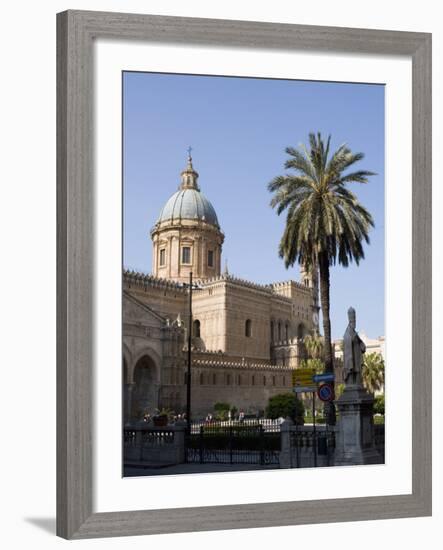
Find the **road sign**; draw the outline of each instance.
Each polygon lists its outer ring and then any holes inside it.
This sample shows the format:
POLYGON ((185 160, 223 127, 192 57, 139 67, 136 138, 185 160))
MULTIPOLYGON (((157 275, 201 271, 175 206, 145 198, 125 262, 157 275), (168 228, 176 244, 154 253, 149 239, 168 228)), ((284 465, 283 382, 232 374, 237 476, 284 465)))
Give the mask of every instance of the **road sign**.
POLYGON ((317 394, 319 398, 320 399, 325 402, 329 402, 333 400, 334 400, 335 396, 334 395, 334 391, 332 385, 327 383, 323 383, 318 389, 317 394))
POLYGON ((326 373, 322 374, 316 374, 313 376, 313 380, 316 382, 330 382, 334 381, 335 377, 336 376, 332 373, 326 373))
POLYGON ((316 385, 314 386, 310 385, 312 386, 295 386, 292 390, 296 393, 308 393, 310 392, 315 393, 317 390, 318 389, 316 385))
POLYGON ((299 368, 292 371, 292 382, 293 386, 313 386, 314 384, 313 376, 315 375, 315 369, 311 368, 299 368))

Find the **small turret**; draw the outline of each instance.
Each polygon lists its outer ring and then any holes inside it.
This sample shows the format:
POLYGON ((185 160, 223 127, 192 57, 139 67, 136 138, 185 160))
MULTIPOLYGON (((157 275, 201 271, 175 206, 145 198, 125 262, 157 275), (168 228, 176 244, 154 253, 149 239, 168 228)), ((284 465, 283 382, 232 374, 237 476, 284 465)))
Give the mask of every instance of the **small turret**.
POLYGON ((193 148, 189 147, 188 150, 188 159, 186 168, 181 173, 181 184, 179 189, 183 190, 188 189, 192 189, 199 190, 197 182, 199 175, 193 168, 191 152, 193 148))

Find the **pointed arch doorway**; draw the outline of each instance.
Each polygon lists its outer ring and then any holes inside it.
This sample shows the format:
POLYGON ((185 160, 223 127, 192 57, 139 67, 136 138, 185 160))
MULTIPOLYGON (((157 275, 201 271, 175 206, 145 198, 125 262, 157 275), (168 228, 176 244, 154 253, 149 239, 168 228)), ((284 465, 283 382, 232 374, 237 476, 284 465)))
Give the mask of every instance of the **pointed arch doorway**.
POLYGON ((132 406, 131 416, 135 419, 141 420, 146 412, 152 415, 158 407, 159 387, 158 371, 156 363, 150 355, 146 354, 137 360, 134 369, 133 379, 132 406))

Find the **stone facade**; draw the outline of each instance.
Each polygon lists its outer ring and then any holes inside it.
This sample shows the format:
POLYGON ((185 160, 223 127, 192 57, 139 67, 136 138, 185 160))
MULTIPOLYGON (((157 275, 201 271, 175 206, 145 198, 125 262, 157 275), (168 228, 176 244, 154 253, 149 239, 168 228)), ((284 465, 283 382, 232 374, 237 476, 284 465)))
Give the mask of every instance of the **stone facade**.
POLYGON ((188 310, 188 289, 186 285, 191 271, 196 282, 192 303, 192 414, 196 418, 211 412, 215 403, 223 401, 251 413, 264 410, 270 396, 291 390, 291 372, 304 356, 303 337, 318 331, 318 294, 316 278, 302 271, 302 283, 291 281, 261 285, 220 272, 223 237, 213 206, 202 194, 197 184, 197 177, 190 156, 179 189, 167 202, 151 232, 153 244, 153 275, 125 271, 123 278, 123 347, 125 420, 138 419, 142 412, 167 407, 178 413, 186 410, 186 390, 188 310))

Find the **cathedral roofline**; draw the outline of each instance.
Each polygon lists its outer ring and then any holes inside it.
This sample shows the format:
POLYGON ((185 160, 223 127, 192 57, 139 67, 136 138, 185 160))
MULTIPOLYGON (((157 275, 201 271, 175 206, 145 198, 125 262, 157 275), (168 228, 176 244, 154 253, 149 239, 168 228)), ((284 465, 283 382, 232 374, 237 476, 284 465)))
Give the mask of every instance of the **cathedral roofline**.
POLYGON ((296 281, 290 280, 283 282, 264 284, 256 283, 224 272, 224 273, 212 278, 201 281, 202 286, 208 286, 212 284, 224 281, 236 284, 242 286, 258 290, 285 298, 278 290, 288 286, 294 286, 297 290, 301 290, 307 294, 311 292, 310 288, 296 281))
MULTIPOLYGON (((256 283, 225 273, 212 278, 194 281, 204 289, 218 283, 225 282, 246 288, 259 291, 290 301, 290 298, 280 294, 277 289, 289 285, 294 285, 297 289, 307 293, 311 292, 311 289, 302 284, 295 281, 289 280, 285 282, 273 283, 264 285, 256 283)), ((123 279, 128 285, 135 284, 141 286, 149 286, 168 289, 173 289, 177 291, 186 292, 187 288, 186 283, 178 282, 173 280, 155 277, 154 275, 135 271, 123 270, 123 279)))

